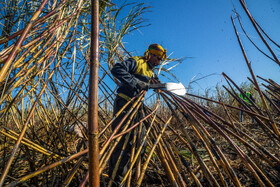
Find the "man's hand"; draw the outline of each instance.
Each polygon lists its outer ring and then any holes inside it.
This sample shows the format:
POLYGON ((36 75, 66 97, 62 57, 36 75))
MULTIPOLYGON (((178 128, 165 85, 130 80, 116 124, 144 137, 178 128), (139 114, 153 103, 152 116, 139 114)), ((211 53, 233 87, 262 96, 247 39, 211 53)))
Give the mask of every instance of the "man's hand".
POLYGON ((137 80, 137 84, 136 87, 140 90, 148 90, 149 86, 148 83, 145 82, 140 80, 137 80))

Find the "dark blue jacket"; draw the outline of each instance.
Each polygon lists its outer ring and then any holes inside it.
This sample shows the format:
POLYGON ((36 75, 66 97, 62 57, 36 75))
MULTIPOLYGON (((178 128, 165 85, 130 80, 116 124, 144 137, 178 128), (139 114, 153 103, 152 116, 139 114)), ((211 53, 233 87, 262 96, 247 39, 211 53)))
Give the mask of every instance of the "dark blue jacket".
POLYGON ((121 83, 120 87, 118 88, 117 93, 121 93, 131 98, 137 95, 140 91, 142 91, 137 88, 137 79, 138 79, 147 83, 149 83, 149 82, 153 75, 153 71, 151 67, 149 66, 148 62, 140 57, 136 56, 137 57, 130 58, 125 61, 120 63, 116 63, 112 69, 111 72, 121 83))

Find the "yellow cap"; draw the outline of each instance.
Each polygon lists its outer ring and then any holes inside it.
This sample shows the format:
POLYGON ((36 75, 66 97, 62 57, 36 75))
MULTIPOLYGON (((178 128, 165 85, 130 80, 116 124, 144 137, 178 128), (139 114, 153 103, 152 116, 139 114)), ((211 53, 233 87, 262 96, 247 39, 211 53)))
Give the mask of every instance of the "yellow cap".
POLYGON ((151 44, 148 48, 146 52, 156 55, 162 58, 163 61, 166 60, 167 56, 166 55, 167 50, 166 49, 162 49, 164 48, 160 45, 158 44, 151 44))

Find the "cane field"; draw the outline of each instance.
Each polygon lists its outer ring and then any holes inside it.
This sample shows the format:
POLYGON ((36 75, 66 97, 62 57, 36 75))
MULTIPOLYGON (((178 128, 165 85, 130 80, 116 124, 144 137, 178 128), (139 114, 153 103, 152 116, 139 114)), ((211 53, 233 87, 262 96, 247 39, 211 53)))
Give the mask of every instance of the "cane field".
MULTIPOLYGON (((280 65, 279 58, 280 47, 255 20, 244 0, 237 0, 243 9, 233 11, 231 21, 236 34, 234 39, 240 44, 233 48, 239 48, 244 57, 244 62, 249 73, 248 78, 240 85, 226 73, 220 72, 224 81, 222 86, 198 94, 190 90, 191 81, 186 87, 187 95, 181 96, 164 90, 144 91, 129 101, 131 107, 120 124, 123 127, 113 131, 110 126, 118 115, 113 116, 113 107, 117 86, 121 83, 109 73, 113 65, 134 55, 132 49, 126 48, 123 38, 143 27, 149 27, 149 22, 142 18, 151 8, 140 1, 129 2, 119 5, 117 1, 99 0, 99 59, 98 96, 98 136, 99 155, 94 155, 99 161, 100 186, 114 186, 115 173, 109 178, 109 160, 114 149, 123 136, 126 140, 123 149, 129 142, 133 146, 130 155, 130 163, 120 185, 132 186, 280 186, 280 84, 268 77, 263 77, 254 73, 236 27, 244 24, 249 25, 258 32, 259 41, 264 43, 269 52, 265 53, 256 46, 256 50, 266 56, 268 61, 280 65), (248 98, 250 105, 238 96, 244 90, 250 92, 254 99, 248 98), (238 11, 244 11, 251 22, 242 23, 239 17, 238 11), (128 134, 133 136, 133 143, 128 141, 128 134), (123 9, 130 10, 124 17, 122 13, 123 9), (241 110, 243 114, 243 122, 239 121, 241 110), (141 118, 137 120, 133 117, 140 113, 141 118), (143 137, 139 138, 141 131, 145 132, 143 137), (144 154, 139 153, 144 150, 144 154)), ((89 148, 88 123, 89 77, 91 62, 91 43, 91 0, 1 0, 0 11, 0 128, 0 186, 89 186, 89 148)), ((168 58, 156 71, 173 78, 177 78, 166 65, 181 63, 183 59, 168 58)), ((114 171, 116 171, 119 163, 115 164, 114 171)))

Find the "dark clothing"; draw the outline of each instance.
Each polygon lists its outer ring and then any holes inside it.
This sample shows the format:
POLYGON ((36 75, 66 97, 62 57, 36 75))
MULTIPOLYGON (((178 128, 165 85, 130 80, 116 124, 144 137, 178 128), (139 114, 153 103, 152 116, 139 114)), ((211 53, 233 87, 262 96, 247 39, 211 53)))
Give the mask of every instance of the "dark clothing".
MULTIPOLYGON (((130 158, 131 149, 132 145, 131 144, 133 137, 132 133, 129 138, 129 141, 123 153, 121 161, 118 168, 116 176, 114 181, 113 186, 118 186, 119 184, 122 180, 121 176, 125 176, 124 175, 127 171, 130 158)), ((109 163, 109 176, 112 177, 112 174, 114 169, 122 150, 126 137, 126 135, 121 138, 121 139, 115 148, 110 158, 109 163)), ((117 96, 114 103, 114 116, 127 102, 126 100, 119 96, 117 96)), ((114 130, 132 106, 130 103, 125 110, 120 114, 118 118, 116 118, 112 124, 112 130, 114 130)), ((122 126, 123 126, 127 123, 127 119, 123 124, 122 126)))
POLYGON ((111 71, 112 74, 119 80, 120 80, 121 84, 117 91, 117 93, 121 93, 131 98, 137 95, 140 91, 142 91, 137 88, 137 80, 139 80, 148 83, 152 77, 153 76, 153 72, 151 67, 149 66, 148 62, 141 58, 136 56, 137 57, 130 58, 124 62, 115 64, 111 71))
MULTIPOLYGON (((247 97, 246 97, 241 93, 240 92, 239 96, 245 103, 250 109, 252 105, 253 104, 249 101, 248 97, 249 98, 254 102, 255 102, 255 100, 252 96, 250 92, 246 91, 245 93, 247 97)), ((240 110, 240 122, 243 122, 243 112, 244 111, 240 110)), ((252 123, 256 122, 255 121, 255 120, 252 116, 252 123)), ((243 108, 242 105, 241 107, 243 108)))
POLYGON ((241 94, 240 92, 239 96, 244 102, 245 100, 245 103, 249 106, 253 105, 252 104, 249 100, 248 98, 250 98, 254 103, 254 100, 250 92, 246 91, 246 93, 245 93, 247 97, 243 96, 242 92, 241 94))
MULTIPOLYGON (((133 132, 135 132, 136 131, 132 131, 129 137, 129 139, 127 144, 122 154, 121 160, 118 169, 112 186, 119 186, 120 183, 127 172, 130 166, 131 153, 133 145, 133 132)), ((122 137, 117 145, 114 150, 110 158, 109 163, 109 176, 112 177, 112 174, 116 164, 122 151, 126 138, 129 135, 127 134, 122 137)), ((127 102, 123 97, 117 96, 114 103, 114 115, 119 112, 122 108, 127 102)), ((113 130, 117 127, 120 122, 130 109, 132 106, 132 104, 129 104, 117 118, 116 118, 112 124, 112 130, 113 130)), ((134 124, 138 121, 139 121, 141 116, 139 111, 140 112, 141 106, 139 110, 132 121, 129 126, 130 126, 134 124)), ((140 134, 140 139, 144 139, 143 138, 146 132, 146 129, 144 125, 142 125, 141 136, 140 134)), ((146 143, 145 143, 140 154, 142 158, 143 158, 146 146, 146 143)), ((127 120, 125 120, 121 128, 122 129, 124 128, 122 128, 127 122, 127 120)), ((137 146, 136 144, 136 151, 138 150, 137 146)), ((136 132, 137 133, 136 137, 138 137, 138 133, 136 132)), ((120 129, 119 132, 121 131, 120 129)))
MULTIPOLYGON (((137 85, 139 80, 148 83, 153 76, 153 72, 148 62, 143 59, 139 57, 133 57, 121 63, 117 63, 112 69, 111 72, 121 83, 117 91, 118 94, 114 102, 114 117, 118 113, 127 102, 133 97, 140 93, 141 91, 137 85)), ((128 143, 122 153, 123 146, 128 135, 128 134, 123 135, 118 144, 114 150, 110 158, 109 163, 109 175, 112 179, 112 173, 120 155, 122 154, 121 160, 114 181, 113 186, 118 186, 127 172, 130 166, 131 153, 133 145, 133 130, 129 137, 128 143)), ((118 126, 120 122, 131 108, 133 104, 131 102, 123 111, 114 121, 112 124, 112 131, 118 126)), ((141 116, 141 106, 138 112, 136 112, 134 118, 129 125, 129 127, 139 121, 141 116)), ((140 137, 136 136, 140 139, 143 139, 145 132, 145 127, 143 124, 140 137)), ((126 119, 118 132, 120 132, 127 123, 126 119)), ((145 145, 141 152, 142 158, 145 150, 145 145)), ((137 146, 136 149, 137 152, 137 146)))

